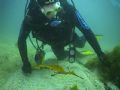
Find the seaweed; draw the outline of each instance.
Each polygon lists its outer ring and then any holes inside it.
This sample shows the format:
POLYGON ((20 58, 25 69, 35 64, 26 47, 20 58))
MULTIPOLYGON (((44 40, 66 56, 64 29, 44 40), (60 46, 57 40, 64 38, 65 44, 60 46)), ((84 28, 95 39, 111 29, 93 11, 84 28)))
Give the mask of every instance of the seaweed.
POLYGON ((66 72, 63 70, 65 69, 58 65, 53 64, 55 65, 53 65, 41 64, 36 64, 38 65, 33 65, 33 69, 39 69, 37 70, 42 69, 47 69, 55 71, 53 72, 58 72, 58 73, 62 72, 66 72))
POLYGON ((83 79, 83 78, 76 74, 75 73, 74 71, 65 71, 64 68, 58 65, 53 64, 53 65, 41 64, 39 64, 31 66, 34 68, 32 69, 38 69, 36 70, 42 69, 46 69, 53 70, 55 73, 50 76, 54 76, 58 74, 71 75, 77 76, 78 77, 82 79, 83 79))
POLYGON ((107 73, 106 71, 108 79, 112 81, 120 87, 120 46, 116 46, 111 53, 108 54, 108 60, 107 60, 109 64, 110 62, 110 67, 108 71, 107 69, 107 73))
POLYGON ((85 66, 92 69, 96 69, 97 68, 99 72, 99 73, 102 77, 102 81, 106 82, 107 81, 113 82, 115 84, 120 88, 120 45, 118 46, 117 46, 110 52, 106 54, 107 58, 105 61, 105 62, 109 64, 109 67, 108 67, 105 65, 100 63, 98 59, 99 58, 95 58, 89 62, 85 64, 85 66))
POLYGON ((77 85, 75 85, 71 87, 70 90, 79 90, 77 85))

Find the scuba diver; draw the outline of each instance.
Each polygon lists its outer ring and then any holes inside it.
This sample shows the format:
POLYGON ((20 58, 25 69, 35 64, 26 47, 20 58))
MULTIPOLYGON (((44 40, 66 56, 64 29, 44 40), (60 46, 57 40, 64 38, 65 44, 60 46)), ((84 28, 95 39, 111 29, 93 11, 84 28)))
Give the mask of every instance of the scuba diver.
POLYGON ((57 59, 62 60, 68 56, 69 54, 64 49, 65 46, 71 44, 71 50, 74 46, 75 47, 83 48, 85 44, 86 40, 87 40, 96 53, 101 62, 104 62, 104 58, 105 54, 104 53, 101 49, 98 43, 94 34, 91 30, 90 28, 81 16, 78 10, 66 0, 30 0, 24 19, 22 23, 21 28, 18 39, 18 46, 21 58, 23 63, 22 70, 25 73, 30 73, 32 72, 31 65, 28 58, 27 51, 27 47, 26 40, 30 33, 31 32, 32 32, 32 36, 38 40, 41 41, 46 44, 50 45, 53 52, 57 58, 57 59), (81 37, 76 34, 74 28, 77 27, 83 34, 83 36, 81 37))

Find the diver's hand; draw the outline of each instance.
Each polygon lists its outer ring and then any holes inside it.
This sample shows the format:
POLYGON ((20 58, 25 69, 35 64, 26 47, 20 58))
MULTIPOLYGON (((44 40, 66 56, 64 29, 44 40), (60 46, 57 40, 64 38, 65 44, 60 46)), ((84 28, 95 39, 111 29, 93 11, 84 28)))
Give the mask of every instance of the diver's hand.
POLYGON ((102 52, 99 56, 98 54, 99 59, 103 65, 107 66, 105 67, 110 67, 110 64, 108 62, 108 58, 106 54, 102 52))
POLYGON ((23 73, 27 74, 32 72, 31 64, 28 62, 27 63, 23 63, 22 69, 23 73))
POLYGON ((98 54, 99 59, 103 64, 105 60, 105 54, 102 52, 99 56, 98 54))

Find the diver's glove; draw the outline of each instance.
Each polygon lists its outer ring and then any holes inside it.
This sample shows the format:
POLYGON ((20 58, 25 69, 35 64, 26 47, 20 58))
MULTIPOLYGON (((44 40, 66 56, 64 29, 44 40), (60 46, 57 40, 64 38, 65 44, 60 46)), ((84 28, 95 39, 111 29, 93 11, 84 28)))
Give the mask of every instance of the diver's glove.
POLYGON ((31 65, 28 61, 27 63, 23 63, 22 69, 23 73, 28 74, 26 73, 31 73, 32 71, 31 65))
POLYGON ((54 19, 49 22, 49 23, 51 27, 55 27, 59 26, 62 22, 61 20, 54 19))
POLYGON ((108 58, 106 54, 102 52, 99 56, 98 54, 99 59, 104 66, 109 67, 110 67, 110 63, 108 62, 108 58))

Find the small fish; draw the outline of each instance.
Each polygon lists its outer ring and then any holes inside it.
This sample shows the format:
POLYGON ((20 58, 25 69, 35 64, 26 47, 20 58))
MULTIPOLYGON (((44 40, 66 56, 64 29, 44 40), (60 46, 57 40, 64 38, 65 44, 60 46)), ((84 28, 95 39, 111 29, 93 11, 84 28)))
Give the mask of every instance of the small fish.
POLYGON ((79 52, 83 55, 91 55, 96 54, 94 52, 87 50, 85 51, 84 51, 79 52))
POLYGON ((96 34, 95 36, 98 41, 101 40, 104 35, 96 34))

